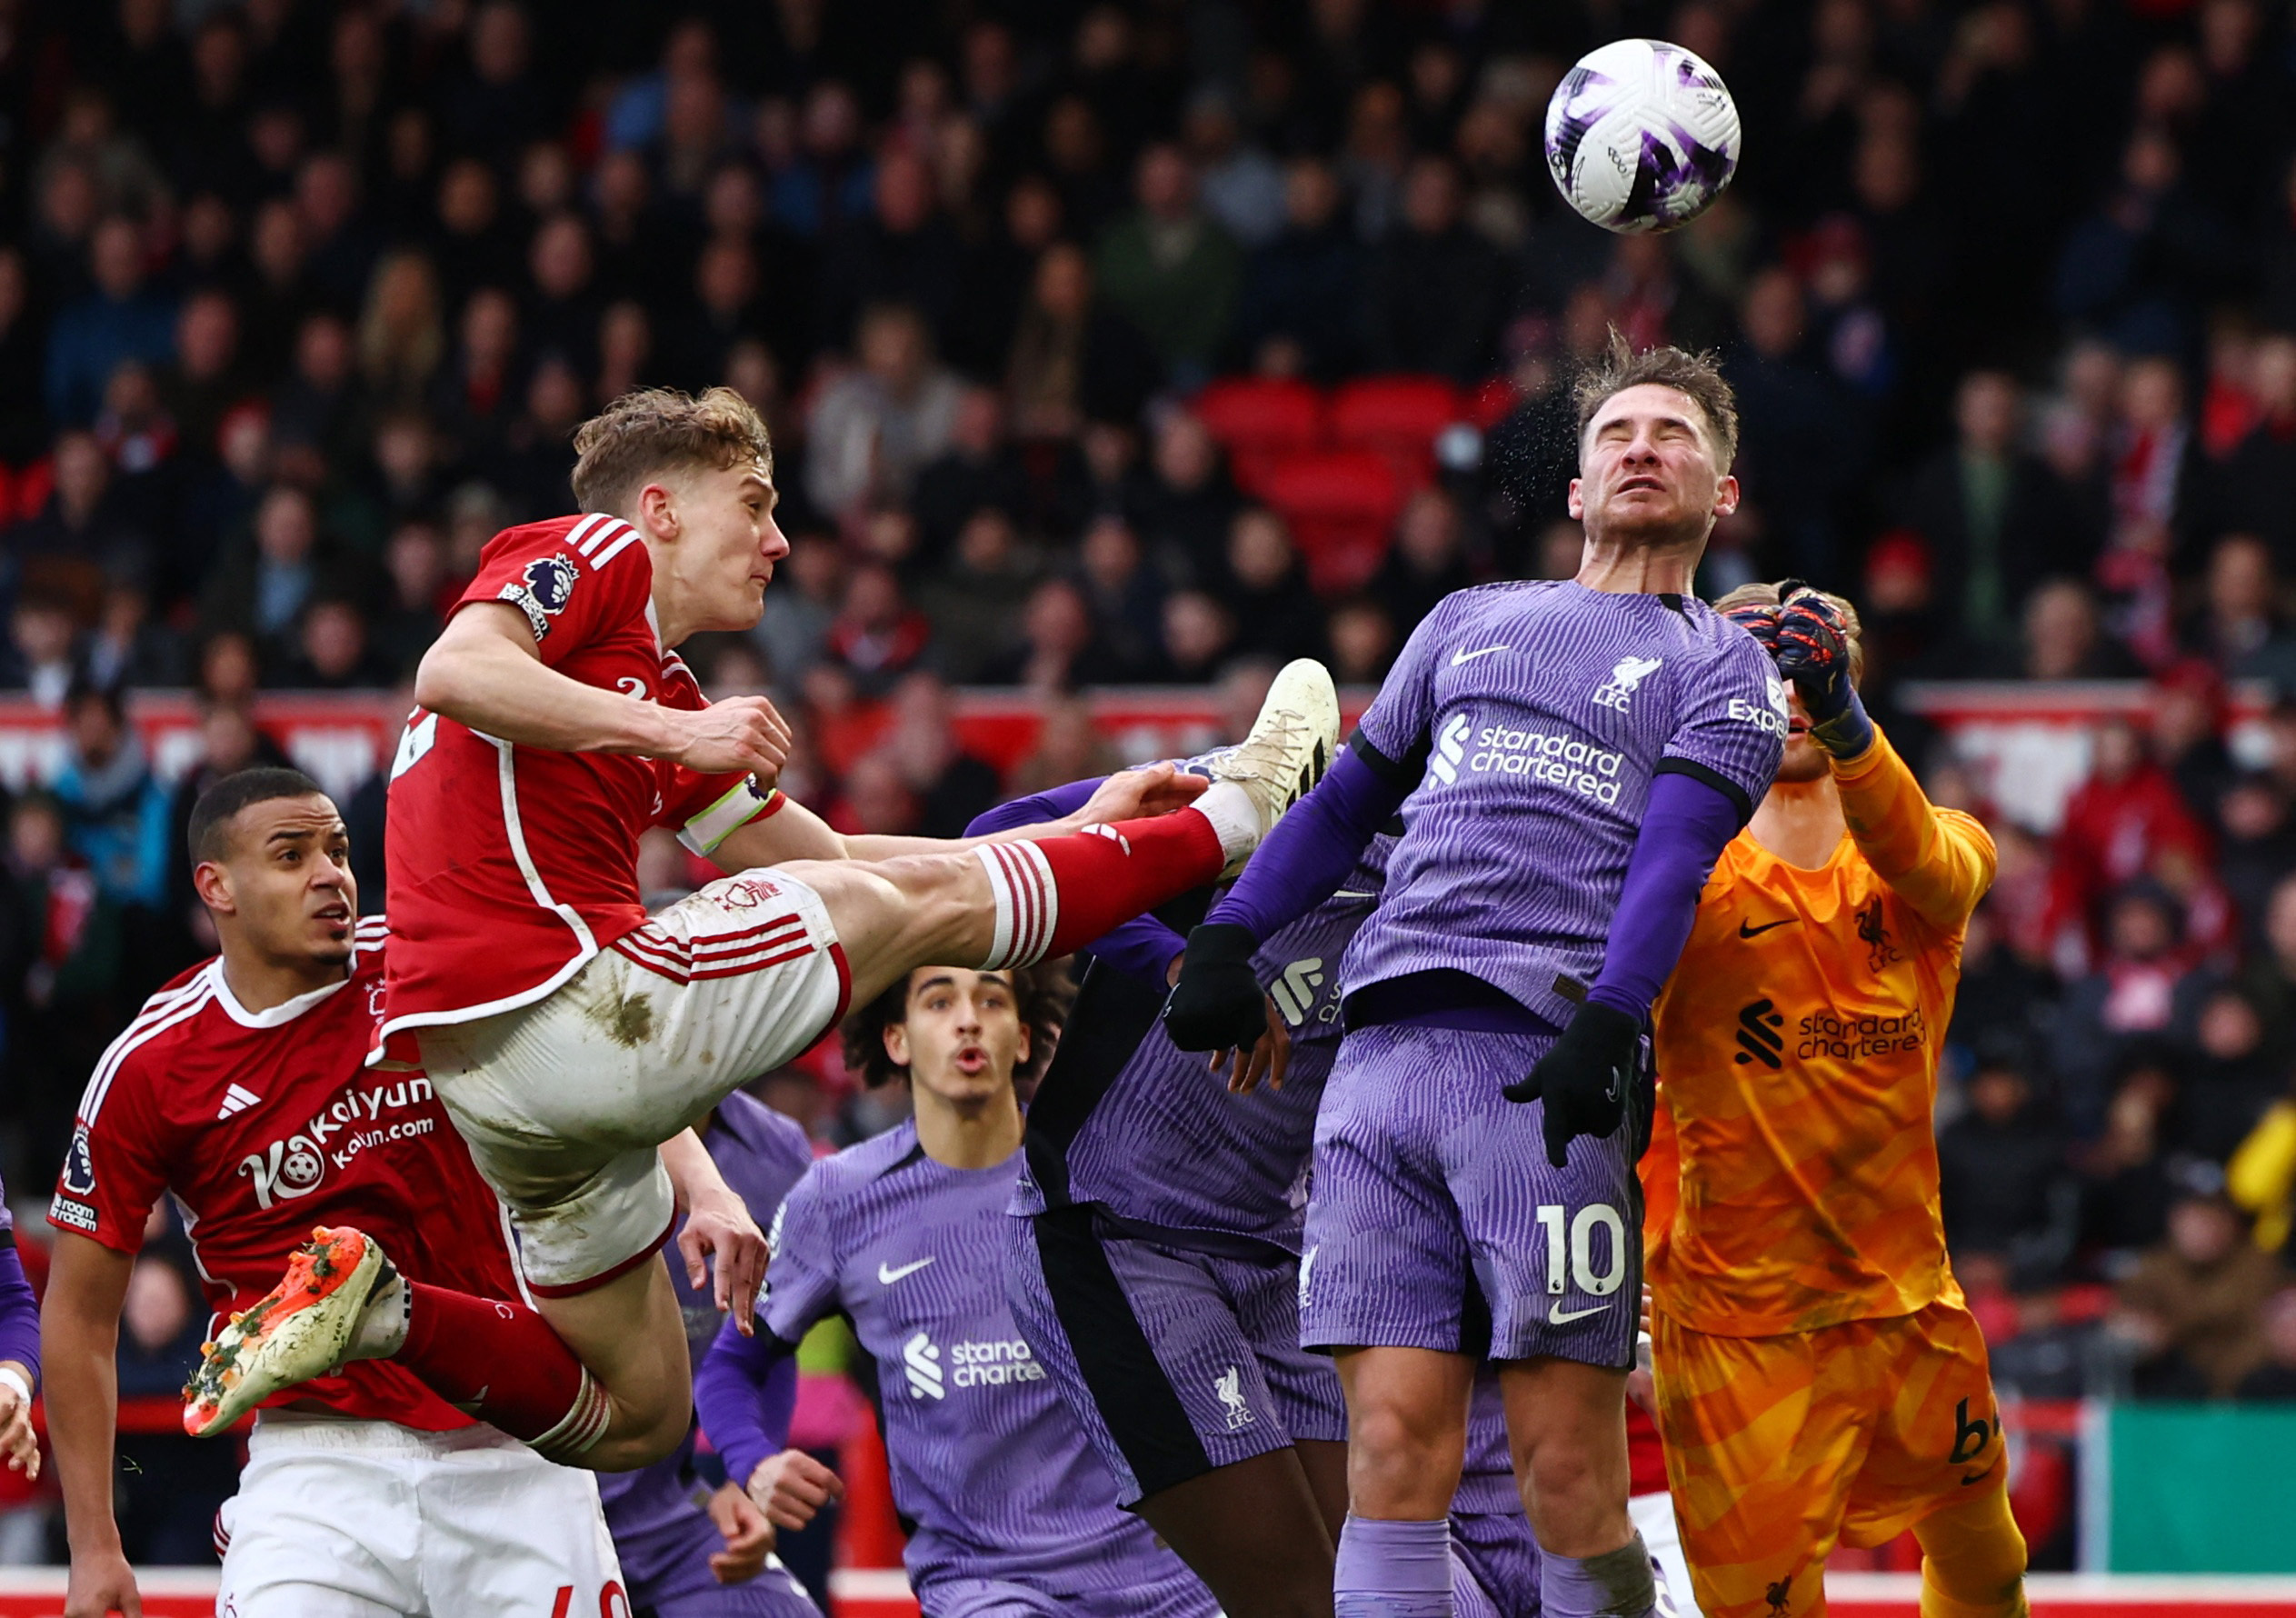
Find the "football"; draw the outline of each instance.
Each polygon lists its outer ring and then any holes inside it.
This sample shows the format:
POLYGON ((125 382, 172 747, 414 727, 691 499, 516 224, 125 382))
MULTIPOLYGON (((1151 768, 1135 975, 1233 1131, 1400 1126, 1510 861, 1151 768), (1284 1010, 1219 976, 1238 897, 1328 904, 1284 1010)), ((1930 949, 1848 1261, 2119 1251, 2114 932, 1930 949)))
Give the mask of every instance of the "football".
POLYGON ((1549 169, 1562 195, 1580 215, 1605 229, 1631 234, 1673 229, 1697 216, 1723 191, 1737 168, 1742 129, 1736 105, 1718 73, 1693 53, 1664 41, 1626 38, 1602 46, 1582 58, 1561 81, 1548 106, 1544 139, 1549 169))

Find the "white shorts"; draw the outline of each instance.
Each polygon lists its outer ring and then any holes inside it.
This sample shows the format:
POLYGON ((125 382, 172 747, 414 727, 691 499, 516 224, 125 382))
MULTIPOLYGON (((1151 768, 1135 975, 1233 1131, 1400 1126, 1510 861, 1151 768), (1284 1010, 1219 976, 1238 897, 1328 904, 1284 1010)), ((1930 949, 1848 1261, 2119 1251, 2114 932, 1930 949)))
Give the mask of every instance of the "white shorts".
POLYGON ((425 1434, 384 1422, 265 1412, 255 1425, 237 1493, 217 1516, 217 1542, 224 1553, 216 1611, 221 1618, 625 1618, 630 1610, 593 1474, 553 1464, 490 1426, 425 1434))
POLYGON ((1670 1493, 1661 1492, 1630 1497, 1630 1516, 1651 1557, 1660 1569, 1660 1618, 1702 1618, 1692 1591, 1670 1493))
POLYGON ((420 1029, 422 1060, 480 1170, 512 1210, 529 1286, 544 1296, 579 1293, 614 1278, 649 1257, 670 1232, 674 1198, 656 1148, 704 1117, 733 1090, 804 1053, 845 1014, 852 983, 844 954, 822 900, 809 886, 771 871, 754 870, 711 883, 602 951, 565 984, 534 1005, 470 1022, 420 1029))

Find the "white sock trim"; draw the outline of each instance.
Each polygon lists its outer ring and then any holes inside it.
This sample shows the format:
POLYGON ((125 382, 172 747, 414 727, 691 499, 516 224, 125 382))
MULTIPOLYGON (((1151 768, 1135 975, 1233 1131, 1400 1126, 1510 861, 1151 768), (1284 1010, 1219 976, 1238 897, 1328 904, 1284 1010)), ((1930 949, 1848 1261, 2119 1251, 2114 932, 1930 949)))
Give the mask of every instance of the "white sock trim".
POLYGON ((546 1459, 568 1464, 594 1446, 604 1435, 612 1419, 612 1403, 605 1391, 584 1368, 574 1403, 564 1418, 547 1432, 527 1442, 530 1447, 546 1459))
POLYGON ((990 950, 979 970, 1005 970, 1036 964, 1043 958, 1057 925, 1059 910, 1057 887, 1049 860, 1034 842, 1023 842, 980 844, 974 851, 987 874, 994 904, 994 930, 990 950))
POLYGON ((1249 794, 1236 782, 1217 782, 1193 800, 1188 807, 1203 814, 1212 825, 1219 838, 1223 855, 1231 861, 1251 854, 1263 836, 1259 813, 1249 794))

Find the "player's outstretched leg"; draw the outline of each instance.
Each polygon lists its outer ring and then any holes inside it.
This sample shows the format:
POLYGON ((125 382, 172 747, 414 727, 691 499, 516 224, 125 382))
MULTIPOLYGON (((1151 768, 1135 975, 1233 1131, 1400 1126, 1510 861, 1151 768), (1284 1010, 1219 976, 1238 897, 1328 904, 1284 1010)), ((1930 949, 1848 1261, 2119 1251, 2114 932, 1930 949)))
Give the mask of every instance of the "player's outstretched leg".
POLYGON ((1630 1479, 1624 1417, 1624 1373, 1554 1356, 1506 1362, 1500 1372, 1517 1476, 1540 1549, 1542 1610, 1560 1618, 1584 1618, 1596 1613, 1645 1614, 1654 1611, 1658 1595, 1652 1561, 1627 1510, 1630 1479))
POLYGON ((1969 1500, 1958 1502, 1918 1522, 1912 1530, 1923 1553, 1920 1618, 2025 1618, 2029 1610, 2023 1580, 2027 1563, 2027 1545, 2011 1513, 2005 1483, 1969 1500))

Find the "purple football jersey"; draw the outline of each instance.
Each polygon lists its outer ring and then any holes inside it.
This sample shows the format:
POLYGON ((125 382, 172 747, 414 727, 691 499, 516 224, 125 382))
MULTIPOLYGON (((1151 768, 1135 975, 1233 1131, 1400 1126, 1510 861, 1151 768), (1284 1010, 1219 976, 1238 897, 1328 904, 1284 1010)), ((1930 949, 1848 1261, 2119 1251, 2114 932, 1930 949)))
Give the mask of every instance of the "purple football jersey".
MULTIPOLYGON (((1119 1509, 1115 1483, 1016 1328, 1004 1293, 1006 1224, 1020 1154, 991 1169, 959 1171, 932 1160, 909 1123, 814 1164, 783 1204, 771 1233, 773 1254, 762 1310, 764 1328, 794 1343, 822 1316, 843 1311, 877 1369, 893 1494, 902 1512, 918 1523, 903 1556, 912 1585, 924 1593, 937 1581, 980 1579, 1022 1583, 1075 1603, 1075 1611, 1131 1611, 1145 1592, 1203 1590, 1173 1553, 1158 1547, 1146 1523, 1119 1509)), ((1194 1610, 1208 1618, 1217 1610, 1205 1592, 1194 1610)))
POLYGON ((1750 814, 1776 774, 1787 725, 1785 694, 1770 659, 1748 634, 1692 597, 1597 592, 1572 582, 1524 582, 1478 586, 1447 596, 1415 631, 1361 725, 1362 737, 1397 778, 1416 781, 1402 811, 1406 829, 1390 863, 1383 899, 1345 957, 1343 991, 1423 971, 1451 968, 1484 979, 1559 1027, 1598 972, 1653 774, 1678 770, 1716 785, 1750 814))
MULTIPOLYGON (((698 1473, 692 1433, 665 1459, 638 1471, 598 1474, 600 1498, 635 1605, 653 1607, 675 1591, 714 1583, 706 1568, 706 1554, 724 1546, 722 1538, 707 1519, 702 1503, 711 1491, 698 1473)), ((800 1124, 737 1091, 720 1103, 701 1137, 715 1165, 758 1220, 766 1220, 814 1161, 811 1142, 800 1124)), ((668 1264, 695 1363, 706 1353, 722 1323, 711 1291, 689 1288, 683 1260, 672 1248, 668 1264)), ((814 1610, 799 1586, 770 1569, 756 1583, 784 1592, 781 1604, 798 1613, 814 1610)))
POLYGON ((1098 1203, 1130 1227, 1154 1230, 1183 1242, 1188 1232, 1240 1235, 1299 1250, 1316 1108, 1341 1040, 1339 963, 1376 902, 1391 838, 1377 837, 1340 893, 1270 937, 1254 957, 1254 970, 1291 1034, 1291 1064, 1281 1090, 1263 1084, 1251 1095, 1233 1095, 1202 1054, 1179 1052, 1158 1019, 1165 989, 1096 963, 1030 1109, 1027 1158, 1016 1185, 1012 1212, 1027 1215, 1066 1204, 1098 1203))

